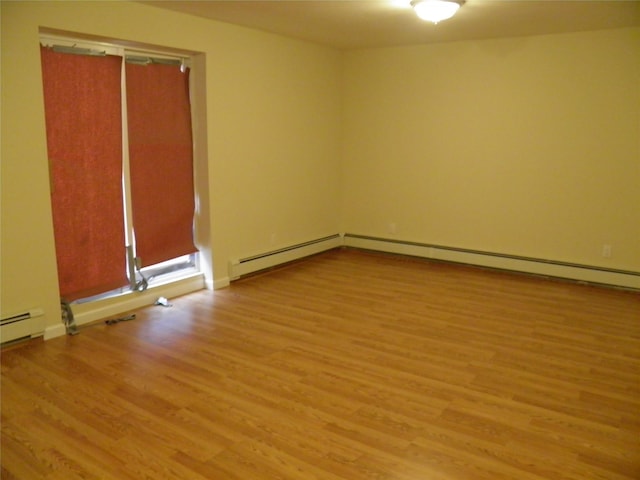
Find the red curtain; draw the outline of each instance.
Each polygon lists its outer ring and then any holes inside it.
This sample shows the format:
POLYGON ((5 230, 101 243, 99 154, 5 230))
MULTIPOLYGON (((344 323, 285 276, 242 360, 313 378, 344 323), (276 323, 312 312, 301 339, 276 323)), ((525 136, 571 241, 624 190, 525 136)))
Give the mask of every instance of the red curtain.
POLYGON ((178 66, 158 64, 140 65, 127 63, 126 68, 126 81, 132 204, 136 246, 136 256, 140 258, 141 266, 148 266, 196 251, 193 239, 194 197, 193 180, 193 160, 191 120, 189 97, 189 70, 182 72, 178 66))
POLYGON ((49 48, 41 47, 43 77, 48 156, 52 183, 52 206, 60 291, 60 295, 69 301, 104 292, 127 285, 122 190, 121 57, 111 56, 99 57, 58 53, 49 48))

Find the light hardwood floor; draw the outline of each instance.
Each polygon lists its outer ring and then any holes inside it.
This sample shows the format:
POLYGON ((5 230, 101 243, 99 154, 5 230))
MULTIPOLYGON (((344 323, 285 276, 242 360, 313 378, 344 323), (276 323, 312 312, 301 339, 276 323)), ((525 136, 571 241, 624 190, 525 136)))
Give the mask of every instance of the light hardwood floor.
POLYGON ((335 250, 268 273, 242 280, 216 292, 205 291, 173 299, 171 308, 151 307, 138 311, 136 321, 84 328, 78 336, 31 342, 2 352, 2 479, 191 479, 464 480, 485 479, 616 480, 640 478, 640 294, 350 250, 335 250))

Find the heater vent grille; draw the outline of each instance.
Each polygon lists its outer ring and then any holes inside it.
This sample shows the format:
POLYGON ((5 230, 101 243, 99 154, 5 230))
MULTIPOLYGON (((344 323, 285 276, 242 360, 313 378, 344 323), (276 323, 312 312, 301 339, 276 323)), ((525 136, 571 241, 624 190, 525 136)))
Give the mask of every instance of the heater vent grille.
POLYGON ((0 319, 0 343, 4 344, 10 342, 21 339, 36 336, 43 332, 42 318, 44 314, 43 310, 38 308, 0 319))
POLYGON ((334 234, 329 236, 290 246, 276 250, 230 261, 230 279, 235 280, 244 275, 252 273, 296 260, 324 251, 342 246, 342 237, 338 234, 334 234))

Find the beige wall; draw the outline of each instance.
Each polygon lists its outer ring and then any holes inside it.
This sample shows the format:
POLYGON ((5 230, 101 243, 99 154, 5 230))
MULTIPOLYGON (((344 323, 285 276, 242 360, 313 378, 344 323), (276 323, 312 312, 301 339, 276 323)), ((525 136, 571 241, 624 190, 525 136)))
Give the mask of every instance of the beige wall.
POLYGON ((227 260, 329 235, 338 231, 640 271, 640 128, 640 29, 633 29, 400 48, 340 52, 306 43, 127 2, 2 2, 2 113, 1 297, 2 317, 40 306, 45 309, 47 325, 59 324, 58 296, 50 206, 38 38, 39 26, 198 52, 198 65, 206 65, 206 92, 198 91, 200 113, 206 113, 207 177, 205 248, 213 250, 213 274, 218 282, 227 279, 227 260), (613 256, 607 260, 600 255, 603 243, 613 245, 613 256))
POLYGON ((345 58, 344 170, 343 229, 352 233, 629 270, 640 271, 640 29, 618 30, 348 52, 345 58), (612 258, 602 258, 602 244, 612 244, 612 258))
POLYGON ((128 2, 1 2, 2 15, 2 216, 1 308, 3 317, 32 308, 44 307, 47 326, 60 323, 58 293, 48 183, 48 175, 38 36, 39 26, 203 53, 206 66, 206 102, 208 158, 209 209, 211 235, 201 234, 200 238, 210 238, 215 280, 225 282, 228 260, 338 232, 340 126, 342 55, 337 51, 272 35, 128 2))

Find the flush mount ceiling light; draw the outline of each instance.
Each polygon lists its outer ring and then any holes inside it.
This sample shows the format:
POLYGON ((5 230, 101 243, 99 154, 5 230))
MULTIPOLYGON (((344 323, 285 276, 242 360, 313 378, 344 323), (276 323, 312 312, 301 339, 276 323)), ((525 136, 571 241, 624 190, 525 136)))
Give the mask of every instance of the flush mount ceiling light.
POLYGON ((435 24, 443 20, 450 19, 464 2, 464 0, 412 0, 411 5, 420 19, 429 21, 435 24))

